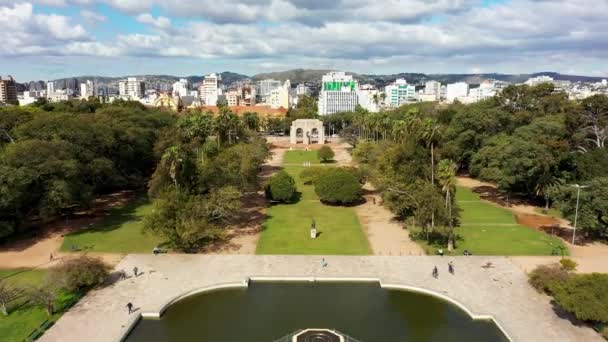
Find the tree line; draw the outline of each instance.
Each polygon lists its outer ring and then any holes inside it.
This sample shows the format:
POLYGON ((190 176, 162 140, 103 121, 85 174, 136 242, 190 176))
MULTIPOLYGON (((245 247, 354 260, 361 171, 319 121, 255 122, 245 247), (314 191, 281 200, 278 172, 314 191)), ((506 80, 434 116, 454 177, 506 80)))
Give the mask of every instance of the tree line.
POLYGON ((545 206, 547 211, 551 206, 559 209, 564 217, 574 222, 577 190, 571 184, 589 185, 580 195, 578 224, 589 238, 605 237, 608 232, 608 152, 604 146, 608 133, 608 96, 597 95, 581 100, 569 100, 565 92, 557 91, 551 83, 536 86, 512 85, 495 97, 469 105, 458 103, 451 104, 423 103, 406 105, 394 110, 370 113, 359 107, 353 113, 338 113, 321 118, 327 126, 336 127, 343 137, 355 146, 354 156, 371 174, 388 206, 400 218, 413 220, 422 230, 421 235, 430 241, 435 237, 449 244, 453 237, 453 229, 458 223, 458 209, 454 199, 455 173, 467 173, 476 178, 495 183, 500 192, 522 196, 545 206))
POLYGON ((75 101, 53 104, 40 101, 34 105, 25 107, 5 107, 0 110, 0 239, 54 219, 74 209, 86 207, 95 196, 119 189, 134 189, 141 188, 154 169, 157 159, 154 153, 154 145, 161 130, 173 124, 176 119, 170 114, 155 110, 146 109, 138 103, 120 101, 113 104, 102 104, 97 101, 75 101))

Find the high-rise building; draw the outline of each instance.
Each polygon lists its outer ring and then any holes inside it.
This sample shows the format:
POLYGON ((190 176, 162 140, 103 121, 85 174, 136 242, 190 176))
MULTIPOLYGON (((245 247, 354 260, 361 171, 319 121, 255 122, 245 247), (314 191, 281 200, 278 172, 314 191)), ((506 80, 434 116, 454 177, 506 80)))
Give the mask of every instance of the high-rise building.
POLYGON ((188 80, 186 79, 180 79, 179 81, 174 83, 172 87, 172 94, 175 96, 185 97, 190 95, 190 85, 188 80))
POLYGON ((389 85, 385 87, 385 92, 386 96, 385 100, 385 104, 392 107, 398 107, 407 103, 417 102, 415 86, 408 84, 405 79, 397 79, 394 83, 389 85))
POLYGON ((46 88, 46 92, 47 96, 55 92, 55 83, 52 81, 47 81, 46 88))
POLYGON ((447 102, 452 102, 457 99, 467 97, 469 92, 469 86, 467 83, 463 82, 457 82, 459 83, 448 84, 446 90, 446 98, 447 102))
POLYGON ((369 84, 365 84, 358 87, 357 92, 358 104, 363 108, 371 112, 378 112, 380 107, 380 102, 382 101, 381 96, 378 90, 375 86, 369 84))
POLYGON ((96 95, 95 93, 94 84, 92 81, 88 80, 87 81, 80 84, 80 95, 81 99, 88 99, 91 97, 96 95))
POLYGON ((288 79, 283 85, 277 88, 271 90, 270 94, 269 103, 271 108, 276 109, 283 107, 288 110, 290 102, 290 97, 291 85, 288 79))
POLYGON ((425 83, 424 95, 430 95, 430 97, 434 96, 436 100, 440 100, 441 88, 441 83, 436 81, 429 81, 425 83))
POLYGON ((272 79, 267 79, 259 81, 259 95, 262 97, 269 97, 272 90, 282 86, 282 85, 281 81, 272 79))
POLYGON ((311 93, 311 91, 309 87, 302 83, 301 83, 297 85, 296 90, 296 95, 299 96, 306 95, 310 95, 311 93))
POLYGON ((0 103, 7 104, 18 104, 17 94, 16 83, 11 75, 7 77, 0 77, 0 103))
POLYGON ((357 82, 353 80, 352 75, 347 75, 343 72, 330 72, 322 77, 322 86, 319 98, 319 104, 318 106, 320 115, 326 115, 341 112, 350 112, 354 111, 358 102, 356 90, 357 88, 357 82))
POLYGON ((121 96, 130 98, 132 100, 137 100, 144 97, 145 91, 145 83, 142 81, 134 77, 130 77, 125 80, 119 81, 119 95, 121 96))
POLYGON ((217 74, 214 73, 204 76, 203 84, 200 88, 199 91, 202 101, 208 106, 216 106, 218 99, 221 94, 221 90, 219 89, 221 81, 221 76, 217 74))

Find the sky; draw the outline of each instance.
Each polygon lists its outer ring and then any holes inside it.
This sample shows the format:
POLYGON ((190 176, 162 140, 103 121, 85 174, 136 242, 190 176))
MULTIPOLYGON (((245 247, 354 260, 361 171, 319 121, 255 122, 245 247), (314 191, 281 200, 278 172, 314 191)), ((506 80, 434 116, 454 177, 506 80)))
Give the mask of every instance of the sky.
POLYGON ((82 75, 119 76, 143 74, 168 74, 178 76, 202 75, 212 72, 231 71, 251 75, 262 72, 302 68, 329 69, 375 74, 406 72, 439 73, 526 73, 548 71, 591 76, 608 76, 608 0, 257 0, 28 0, 0 0, 0 75, 11 75, 21 82, 82 75))

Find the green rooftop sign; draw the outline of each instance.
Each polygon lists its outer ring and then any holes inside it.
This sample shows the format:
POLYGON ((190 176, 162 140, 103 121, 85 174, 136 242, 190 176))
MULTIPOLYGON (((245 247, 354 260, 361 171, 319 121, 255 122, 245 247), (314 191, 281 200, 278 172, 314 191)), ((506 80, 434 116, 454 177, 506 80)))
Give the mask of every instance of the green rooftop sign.
POLYGON ((333 81, 331 82, 324 82, 323 86, 323 90, 330 91, 338 91, 342 90, 343 87, 348 87, 352 92, 355 88, 355 82, 353 81, 347 82, 337 81, 333 81))

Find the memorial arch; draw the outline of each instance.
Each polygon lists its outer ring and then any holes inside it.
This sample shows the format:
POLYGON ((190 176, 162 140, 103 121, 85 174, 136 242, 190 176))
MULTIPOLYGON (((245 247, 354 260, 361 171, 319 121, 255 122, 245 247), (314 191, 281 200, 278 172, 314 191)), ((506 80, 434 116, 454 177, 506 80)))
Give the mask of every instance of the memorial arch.
POLYGON ((290 130, 290 144, 297 144, 300 139, 297 134, 301 132, 304 145, 308 145, 314 142, 320 144, 324 144, 325 140, 323 122, 317 119, 298 119, 293 121, 290 130))

